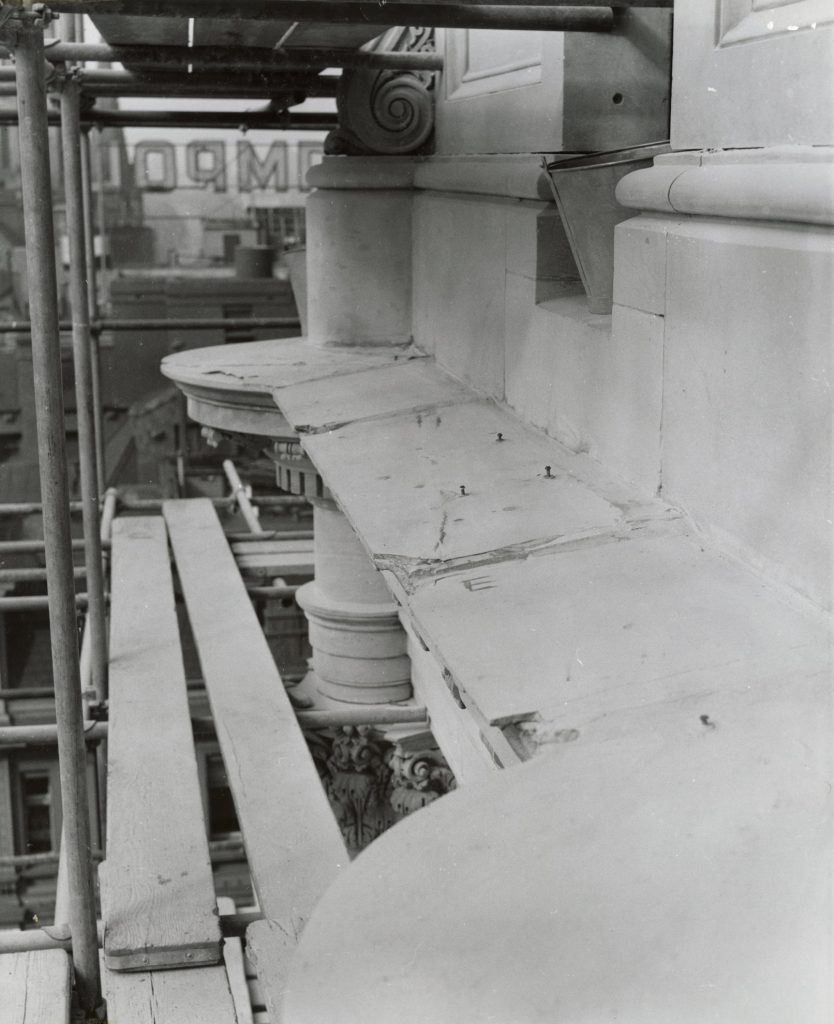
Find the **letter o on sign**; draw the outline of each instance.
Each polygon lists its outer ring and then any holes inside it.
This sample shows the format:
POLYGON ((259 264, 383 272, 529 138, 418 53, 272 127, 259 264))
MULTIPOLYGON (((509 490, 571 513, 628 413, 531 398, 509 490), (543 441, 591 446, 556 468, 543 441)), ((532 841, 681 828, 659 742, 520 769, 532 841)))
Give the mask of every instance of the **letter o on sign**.
POLYGON ((170 142, 162 141, 158 142, 144 141, 136 145, 134 158, 136 185, 140 190, 153 191, 172 191, 176 186, 176 160, 174 147, 170 142))

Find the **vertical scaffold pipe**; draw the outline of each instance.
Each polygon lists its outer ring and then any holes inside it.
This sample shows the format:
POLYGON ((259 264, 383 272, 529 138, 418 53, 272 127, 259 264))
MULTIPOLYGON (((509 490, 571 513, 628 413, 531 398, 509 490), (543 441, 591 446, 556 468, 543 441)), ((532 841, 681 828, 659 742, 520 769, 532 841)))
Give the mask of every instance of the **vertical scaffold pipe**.
POLYGON ((90 341, 91 337, 85 267, 84 230, 80 152, 80 95, 78 82, 70 75, 64 81, 60 97, 62 150, 67 231, 69 243, 69 270, 81 493, 86 576, 88 597, 88 619, 92 683, 98 699, 103 701, 107 695, 107 648, 99 509, 99 494, 97 481, 92 363, 90 341))
MULTIPOLYGON (((89 128, 83 132, 81 142, 81 166, 85 253, 85 264, 87 280, 88 314, 91 322, 98 319, 98 288, 95 253, 95 233, 93 215, 92 171, 89 128)), ((94 417, 95 427, 97 483, 99 494, 103 493, 106 486, 105 467, 103 413, 101 383, 100 338, 91 332, 90 336, 94 417)))
POLYGON ((44 75, 43 12, 37 8, 16 10, 12 31, 18 95, 20 168, 31 322, 31 340, 51 638, 64 833, 67 853, 67 876, 72 899, 69 911, 77 996, 82 1009, 93 1014, 101 1000, 86 774, 86 756, 82 719, 63 407, 46 94, 44 75))

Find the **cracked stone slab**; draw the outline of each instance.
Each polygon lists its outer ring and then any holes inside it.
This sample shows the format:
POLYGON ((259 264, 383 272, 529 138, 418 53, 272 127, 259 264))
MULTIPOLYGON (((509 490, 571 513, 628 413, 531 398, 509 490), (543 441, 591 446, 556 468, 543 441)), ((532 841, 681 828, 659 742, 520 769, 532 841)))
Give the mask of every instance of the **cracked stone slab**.
POLYGON ((194 349, 167 356, 161 363, 161 371, 185 393, 189 401, 189 415, 199 422, 221 429, 272 436, 288 433, 287 423, 273 400, 273 392, 282 387, 308 381, 339 377, 399 362, 426 357, 413 347, 318 347, 303 339, 278 339, 272 340, 194 349))
POLYGON ((275 401, 293 428, 302 433, 320 433, 356 421, 380 418, 471 401, 472 391, 441 370, 432 360, 418 359, 356 372, 347 383, 339 377, 284 386, 274 394, 275 401))
POLYGON ((204 384, 212 382, 218 386, 269 394, 275 389, 297 383, 350 373, 413 358, 426 358, 414 348, 336 347, 316 346, 304 339, 277 339, 270 341, 260 341, 190 350, 168 356, 160 363, 163 374, 178 383, 204 384))
POLYGON ((420 585, 408 599, 410 612, 424 643, 458 686, 464 701, 475 704, 490 724, 501 725, 529 717, 558 721, 562 730, 576 727, 574 708, 584 721, 645 701, 655 703, 685 694, 718 690, 731 682, 752 685, 769 674, 831 667, 829 639, 823 627, 783 602, 781 596, 737 564, 701 547, 698 541, 681 531, 678 535, 641 537, 583 546, 456 572, 420 585))
POLYGON ((589 459, 570 453, 555 441, 527 427, 488 400, 471 400, 455 404, 432 407, 380 419, 369 418, 301 438, 304 447, 378 565, 410 572, 519 545, 560 543, 629 529, 630 522, 666 515, 666 507, 658 502, 632 504, 614 486, 604 483, 589 459))

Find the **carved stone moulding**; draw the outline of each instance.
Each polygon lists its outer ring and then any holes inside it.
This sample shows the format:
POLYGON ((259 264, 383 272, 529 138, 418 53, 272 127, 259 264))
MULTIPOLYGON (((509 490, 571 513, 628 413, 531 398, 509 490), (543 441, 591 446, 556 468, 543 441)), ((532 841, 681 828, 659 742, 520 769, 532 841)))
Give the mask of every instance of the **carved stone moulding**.
POLYGON ((276 439, 270 454, 275 464, 277 485, 282 490, 311 499, 329 497, 329 493, 315 467, 304 452, 297 437, 288 431, 287 436, 276 439))
POLYGON ((392 741, 369 726, 314 731, 305 733, 318 771, 350 853, 353 857, 392 825, 414 811, 420 809, 456 787, 454 776, 429 733, 418 749, 405 749, 405 745, 392 741))
POLYGON ((296 600, 307 616, 317 688, 328 697, 348 703, 386 703, 408 699, 412 693, 410 660, 406 651, 406 639, 397 615, 396 606, 391 602, 372 604, 334 600, 313 581, 302 586, 296 593, 296 600))
MULTIPOLYGON (((329 134, 325 142, 325 152, 330 155, 405 155, 423 151, 431 139, 434 127, 433 72, 404 72, 356 67, 343 72, 337 99, 339 127, 329 134)), ((396 28, 379 38, 378 47, 385 50, 430 51, 434 49, 433 30, 396 28)))

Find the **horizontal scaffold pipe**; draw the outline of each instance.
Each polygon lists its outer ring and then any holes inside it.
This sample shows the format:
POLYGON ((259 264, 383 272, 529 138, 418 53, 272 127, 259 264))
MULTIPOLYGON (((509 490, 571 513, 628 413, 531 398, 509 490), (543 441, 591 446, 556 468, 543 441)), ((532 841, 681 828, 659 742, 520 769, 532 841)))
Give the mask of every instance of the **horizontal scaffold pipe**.
MULTIPOLYGON (((47 581, 47 572, 46 568, 35 567, 33 568, 26 567, 16 568, 0 569, 0 584, 10 583, 33 582, 47 581)), ((74 579, 84 578, 86 574, 86 570, 82 567, 76 565, 73 570, 74 579)))
MULTIPOLYGON (((253 502, 260 507, 278 510, 289 508, 309 508, 308 500, 302 496, 290 495, 262 495, 253 498, 253 502)), ((11 517, 42 513, 42 504, 39 502, 0 503, 0 517, 11 517)), ((161 511, 163 498, 133 499, 119 497, 118 502, 120 508, 130 511, 161 511)), ((230 508, 235 502, 234 496, 230 495, 226 497, 211 499, 216 508, 230 508)), ((70 502, 70 511, 77 513, 81 511, 81 502, 70 502)))
MULTIPOLYGON (((144 69, 138 72, 107 68, 78 71, 75 79, 87 96, 186 96, 264 98, 279 96, 296 96, 331 97, 336 95, 341 79, 340 75, 310 73, 309 69, 302 72, 288 72, 280 69, 261 72, 242 72, 238 69, 195 73, 190 74, 166 68, 144 69)), ((0 95, 16 95, 14 67, 0 67, 0 95)))
MULTIPOLYGON (((48 724, 0 726, 0 747, 7 746, 30 745, 48 745, 57 743, 57 724, 48 724)), ((83 723, 85 739, 89 744, 105 739, 107 735, 107 723, 90 720, 83 723)))
MULTIPOLYGON (((0 541, 0 555, 7 554, 38 553, 45 551, 45 541, 38 539, 21 540, 0 541)), ((82 550, 84 547, 84 539, 73 539, 71 547, 75 550, 82 550)))
MULTIPOLYGON (((404 724, 426 724, 428 720, 425 707, 388 705, 321 710, 300 710, 295 713, 300 728, 315 729, 404 724)), ((57 724, 48 724, 0 726, 0 746, 45 745, 57 743, 57 724)), ((84 722, 84 733, 87 743, 93 743, 106 739, 109 725, 105 722, 89 720, 84 722)), ((192 721, 202 729, 214 727, 212 718, 195 717, 192 721)))
MULTIPOLYGON (((13 517, 34 514, 41 514, 43 506, 41 502, 13 502, 0 504, 0 517, 13 517)), ((81 501, 72 501, 70 504, 70 512, 80 514, 81 510, 81 501)))
MULTIPOLYGON (((254 330, 269 329, 300 329, 300 319, 292 317, 184 318, 166 318, 132 318, 104 319, 91 323, 91 332, 98 333, 110 331, 175 330, 207 330, 220 329, 241 330, 249 328, 254 330)), ((27 334, 31 332, 31 324, 27 321, 0 321, 0 333, 27 334)), ((60 328, 63 332, 71 330, 71 321, 61 321, 60 328)))
POLYGON ((347 0, 238 0, 230 7, 228 0, 59 0, 49 5, 52 10, 61 11, 177 17, 204 17, 229 18, 233 7, 235 17, 283 20, 300 22, 355 23, 392 26, 444 27, 598 32, 612 30, 613 15, 611 6, 541 4, 537 5, 397 2, 384 4, 347 0))
MULTIPOLYGON (((280 510, 297 507, 309 507, 308 500, 302 496, 288 495, 266 495, 252 498, 253 503, 259 507, 280 510)), ((159 511, 162 507, 163 499, 148 498, 142 499, 120 499, 119 504, 121 509, 129 511, 159 511)), ((233 494, 226 497, 211 499, 216 508, 230 508, 237 502, 233 494)))
MULTIPOLYGON (((121 0, 55 0, 49 6, 54 11, 76 12, 82 9, 88 13, 119 13, 141 15, 165 13, 198 17, 231 17, 258 20, 276 19, 283 0, 235 0, 231 10, 228 0, 121 0)), ((564 8, 569 7, 585 8, 599 6, 599 0, 541 0, 531 5, 530 0, 504 0, 502 6, 515 7, 543 6, 564 8)), ((675 0, 609 0, 606 6, 619 9, 672 8, 675 0)), ((462 6, 479 8, 495 6, 495 0, 462 0, 430 0, 426 0, 426 6, 462 6)), ((367 6, 369 0, 303 0, 308 7, 323 3, 331 6, 335 3, 358 6, 367 6)), ((394 8, 403 4, 412 5, 415 0, 386 0, 388 6, 394 8)))
MULTIPOLYGON (((30 853, 5 856, 0 856, 0 867, 22 867, 53 864, 57 864, 60 858, 58 850, 39 853, 30 853)), ((99 861, 103 860, 103 854, 101 850, 90 850, 90 855, 93 860, 99 861)), ((0 930, 0 935, 5 934, 0 930)))
MULTIPOLYGON (((6 596, 0 597, 0 615, 10 612, 40 611, 48 609, 48 597, 44 595, 30 595, 28 596, 6 596)), ((88 601, 86 593, 78 593, 76 597, 76 607, 83 610, 87 607, 88 601)))
MULTIPOLYGON (((295 715, 300 728, 312 730, 319 729, 406 724, 428 725, 428 716, 425 706, 374 705, 322 710, 296 710, 295 715)), ((204 731, 211 731, 214 727, 213 718, 206 716, 192 716, 192 726, 204 731)))
MULTIPOLYGON (((200 111, 144 110, 94 110, 82 111, 82 127, 105 127, 204 128, 253 129, 305 131, 326 131, 337 127, 338 121, 335 114, 319 113, 302 114, 277 111, 200 111)), ((14 126, 18 124, 18 115, 15 109, 0 109, 0 126, 14 126)), ((49 111, 48 124, 60 125, 60 116, 57 111, 49 111)))
POLYGON ((295 106, 307 98, 329 98, 337 96, 338 83, 329 78, 322 81, 303 84, 296 83, 278 82, 273 79, 253 80, 248 84, 220 78, 213 82, 190 82, 184 75, 181 80, 168 78, 158 81, 146 76, 123 84, 109 83, 82 84, 82 93, 85 97, 98 98, 112 97, 119 98, 192 99, 210 98, 215 99, 267 100, 274 99, 279 101, 283 107, 295 106))
POLYGON ((404 51, 374 51, 310 48, 277 51, 259 47, 193 47, 134 45, 112 45, 93 43, 58 43, 46 48, 46 58, 53 63, 74 62, 102 62, 127 64, 135 66, 174 68, 191 67, 197 70, 225 70, 258 72, 301 71, 323 67, 430 71, 443 69, 442 54, 404 51))
POLYGON ((256 97, 263 96, 300 94, 305 96, 328 97, 336 95, 341 79, 341 75, 298 73, 275 71, 252 73, 233 71, 188 73, 178 73, 167 70, 134 72, 111 69, 78 71, 78 79, 85 93, 92 95, 194 95, 217 96, 235 94, 256 97))
POLYGON ((0 954, 30 952, 57 948, 69 951, 71 947, 70 929, 68 925, 64 924, 45 928, 27 929, 22 931, 12 930, 0 930, 0 954))
POLYGON ((20 687, 22 688, 0 689, 0 701, 6 701, 40 699, 54 699, 54 687, 20 687))

